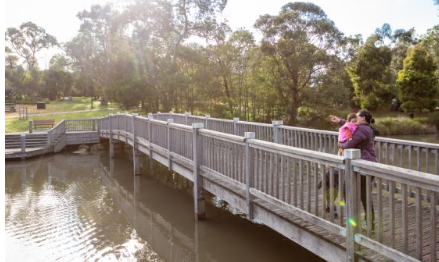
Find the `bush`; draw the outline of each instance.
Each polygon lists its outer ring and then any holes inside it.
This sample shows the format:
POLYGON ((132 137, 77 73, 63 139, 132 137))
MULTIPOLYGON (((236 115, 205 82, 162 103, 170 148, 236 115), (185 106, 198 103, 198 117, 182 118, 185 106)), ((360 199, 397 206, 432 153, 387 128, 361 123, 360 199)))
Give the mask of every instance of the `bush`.
POLYGON ((439 131, 439 112, 434 112, 429 115, 427 119, 427 123, 433 126, 435 126, 437 131, 439 131))
MULTIPOLYGON (((421 119, 413 119, 406 117, 399 117, 395 118, 391 117, 383 118, 376 119, 376 123, 375 125, 378 129, 380 131, 380 135, 384 136, 387 135, 405 135, 420 134, 424 134, 435 133, 435 129, 433 125, 421 123, 419 120, 421 119)), ((439 121, 439 116, 438 119, 439 121)))

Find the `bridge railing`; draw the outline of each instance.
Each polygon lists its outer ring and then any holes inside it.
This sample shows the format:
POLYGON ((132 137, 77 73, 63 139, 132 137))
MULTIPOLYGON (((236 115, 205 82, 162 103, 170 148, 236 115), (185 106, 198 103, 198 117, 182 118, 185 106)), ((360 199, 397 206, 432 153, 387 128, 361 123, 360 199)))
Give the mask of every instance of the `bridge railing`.
POLYGON ((54 144, 58 139, 59 138, 65 134, 67 130, 67 121, 65 120, 63 120, 54 127, 48 131, 48 146, 50 146, 54 144))
MULTIPOLYGON (((257 139, 315 151, 333 154, 337 154, 338 150, 338 132, 280 125, 240 121, 236 119, 232 120, 195 116, 189 114, 163 113, 158 113, 153 116, 165 120, 172 119, 177 123, 191 125, 192 123, 202 121, 207 129, 220 132, 242 136, 246 132, 254 132, 257 139)), ((380 137, 375 137, 375 148, 378 161, 381 163, 439 175, 439 144, 410 141, 380 137)))
POLYGON ((275 204, 289 212, 297 214, 304 220, 318 224, 324 228, 334 233, 339 234, 344 231, 345 223, 345 205, 340 205, 335 202, 336 199, 342 200, 344 193, 344 157, 338 156, 296 148, 269 142, 257 140, 250 140, 249 143, 253 169, 253 176, 250 181, 252 189, 250 191, 269 201, 271 197, 275 204), (340 188, 340 190, 330 190, 330 188, 340 188))
POLYGON ((218 132, 205 129, 201 129, 199 133, 202 139, 202 155, 203 155, 201 163, 202 166, 227 177, 244 185, 245 185, 245 168, 244 149, 245 145, 243 137, 218 132))
MULTIPOLYGON (((435 175, 388 165, 346 158, 332 154, 254 139, 201 128, 197 133, 199 137, 195 138, 193 128, 183 124, 177 124, 170 120, 164 121, 151 118, 135 117, 134 122, 136 136, 150 142, 150 147, 158 146, 166 150, 171 164, 173 156, 189 160, 188 163, 194 163, 194 139, 200 139, 201 146, 197 147, 201 152, 200 170, 215 176, 227 179, 246 192, 247 214, 251 218, 251 206, 258 201, 262 200, 285 212, 292 214, 308 222, 321 227, 341 237, 346 237, 347 259, 353 254, 372 250, 388 258, 401 261, 425 260, 424 253, 429 252, 429 260, 436 261, 435 251, 437 250, 439 177, 435 175)), ((328 148, 332 138, 331 134, 321 133, 321 144, 318 136, 312 136, 310 132, 285 132, 289 144, 302 141, 300 146, 314 148, 328 148), (308 135, 308 140, 302 137, 308 135)), ((101 130, 111 126, 127 135, 132 134, 128 123, 134 119, 128 115, 118 115, 101 119, 101 130)), ((225 126, 231 123, 236 127, 236 122, 217 121, 225 126)), ((406 146, 421 145, 414 142, 407 142, 406 146)), ((202 124, 203 118, 198 118, 202 124)), ((282 141, 285 136, 280 135, 282 141)))
POLYGON ((66 130, 68 132, 87 131, 97 131, 98 129, 99 123, 99 119, 95 118, 93 119, 73 119, 65 120, 66 130))
POLYGON ((189 160, 193 160, 193 132, 192 127, 185 125, 172 123, 168 122, 168 146, 169 154, 175 154, 183 157, 189 160))
POLYGON ((436 261, 437 256, 439 224, 438 213, 439 203, 438 199, 439 187, 439 177, 431 174, 360 160, 351 161, 352 179, 348 186, 353 189, 354 201, 354 221, 362 221, 361 213, 363 202, 366 211, 364 221, 362 226, 358 223, 355 236, 355 242, 361 246, 375 251, 395 261, 411 261, 415 258, 421 261, 436 261), (412 189, 415 194, 409 194, 412 189), (398 185, 401 190, 396 191, 398 185), (389 187, 388 192, 383 189, 389 187), (429 253, 429 257, 423 255, 429 253))

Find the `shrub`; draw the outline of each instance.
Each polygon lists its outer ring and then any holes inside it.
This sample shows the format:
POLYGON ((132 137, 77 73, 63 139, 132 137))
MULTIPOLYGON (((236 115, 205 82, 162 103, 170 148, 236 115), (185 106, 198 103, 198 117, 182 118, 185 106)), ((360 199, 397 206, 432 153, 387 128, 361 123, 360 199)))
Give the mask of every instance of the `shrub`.
POLYGON ((427 123, 433 126, 435 126, 437 131, 439 131, 439 112, 434 112, 429 115, 427 119, 427 123))
POLYGON ((418 119, 413 119, 406 117, 400 117, 394 118, 389 117, 385 118, 381 118, 377 119, 375 125, 378 129, 380 131, 380 135, 384 136, 387 135, 403 135, 420 134, 424 134, 435 133, 435 128, 429 124, 425 124, 421 123, 418 119))

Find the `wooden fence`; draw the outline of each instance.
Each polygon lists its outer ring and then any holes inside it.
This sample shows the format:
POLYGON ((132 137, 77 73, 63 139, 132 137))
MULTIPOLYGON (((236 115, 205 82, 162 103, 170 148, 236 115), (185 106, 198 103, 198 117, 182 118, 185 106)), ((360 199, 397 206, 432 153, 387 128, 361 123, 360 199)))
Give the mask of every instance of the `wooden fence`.
MULTIPOLYGON (((173 119, 175 123, 190 125, 194 122, 203 123, 206 129, 237 135, 243 136, 245 132, 255 132, 256 139, 322 152, 337 154, 338 150, 338 132, 287 126, 282 124, 282 121, 275 121, 271 124, 259 123, 240 121, 236 118, 233 120, 228 120, 205 117, 193 116, 188 113, 184 114, 168 113, 158 113, 152 115, 156 119, 166 121, 169 119, 173 119)), ((410 141, 380 137, 375 137, 375 146, 377 157, 380 163, 409 169, 439 175, 439 144, 410 141)))

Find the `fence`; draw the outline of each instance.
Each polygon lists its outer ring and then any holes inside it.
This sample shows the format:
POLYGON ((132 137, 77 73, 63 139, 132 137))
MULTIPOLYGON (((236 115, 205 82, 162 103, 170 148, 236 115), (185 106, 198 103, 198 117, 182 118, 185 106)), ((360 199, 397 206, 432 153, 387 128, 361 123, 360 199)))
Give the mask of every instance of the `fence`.
MULTIPOLYGON (((337 154, 338 150, 338 132, 287 126, 283 125, 281 121, 273 121, 273 124, 257 123, 240 121, 236 118, 233 120, 228 120, 205 117, 193 116, 188 113, 184 115, 173 113, 158 113, 153 115, 157 119, 173 119, 175 123, 177 118, 179 123, 183 124, 197 122, 204 123, 206 129, 225 133, 229 134, 242 135, 246 132, 254 132, 257 139, 320 152, 324 152, 332 154, 337 154), (182 121, 186 117, 188 121, 182 121)), ((427 143, 394 139, 381 137, 375 137, 375 148, 377 157, 379 162, 384 164, 401 167, 413 170, 439 175, 439 144, 427 143)))

